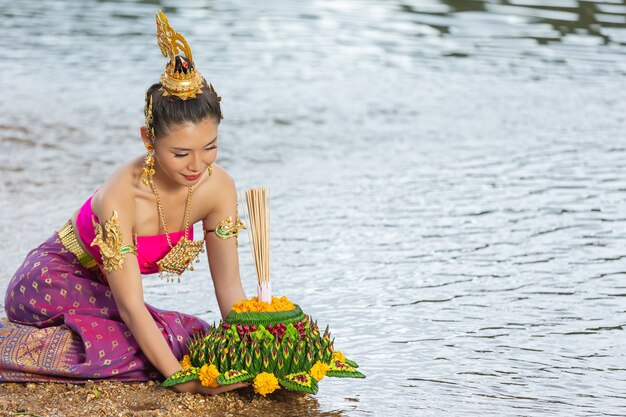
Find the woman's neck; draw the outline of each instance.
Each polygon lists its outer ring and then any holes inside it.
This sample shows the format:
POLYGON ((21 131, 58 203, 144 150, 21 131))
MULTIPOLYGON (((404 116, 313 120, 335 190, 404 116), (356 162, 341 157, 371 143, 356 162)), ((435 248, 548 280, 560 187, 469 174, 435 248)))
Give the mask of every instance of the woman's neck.
POLYGON ((181 184, 176 182, 164 173, 157 160, 154 165, 155 173, 153 176, 153 181, 160 194, 168 194, 168 195, 181 193, 184 189, 185 193, 187 191, 187 187, 181 184))

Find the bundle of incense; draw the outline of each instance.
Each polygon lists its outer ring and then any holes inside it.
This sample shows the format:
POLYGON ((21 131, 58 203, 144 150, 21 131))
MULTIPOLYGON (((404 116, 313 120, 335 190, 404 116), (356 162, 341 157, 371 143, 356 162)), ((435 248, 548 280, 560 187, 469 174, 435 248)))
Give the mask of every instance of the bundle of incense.
POLYGON ((272 303, 270 276, 270 191, 260 186, 260 188, 247 189, 245 193, 247 213, 249 227, 248 228, 249 239, 255 264, 258 282, 258 300, 263 302, 272 303))

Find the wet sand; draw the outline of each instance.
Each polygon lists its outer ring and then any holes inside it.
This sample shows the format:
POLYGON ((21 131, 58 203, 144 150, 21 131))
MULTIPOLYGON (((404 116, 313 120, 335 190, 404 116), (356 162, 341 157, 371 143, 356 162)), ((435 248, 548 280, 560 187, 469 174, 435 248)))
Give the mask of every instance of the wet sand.
POLYGON ((285 391, 273 393, 265 398, 254 394, 251 387, 215 396, 206 396, 198 394, 177 393, 154 382, 138 383, 103 382, 95 383, 90 381, 82 385, 76 385, 61 383, 0 383, 0 416, 39 416, 43 417, 62 416, 66 417, 127 416, 139 417, 154 416, 180 417, 185 416, 304 416, 308 415, 325 416, 340 416, 339 412, 319 412, 319 405, 314 397, 285 391))

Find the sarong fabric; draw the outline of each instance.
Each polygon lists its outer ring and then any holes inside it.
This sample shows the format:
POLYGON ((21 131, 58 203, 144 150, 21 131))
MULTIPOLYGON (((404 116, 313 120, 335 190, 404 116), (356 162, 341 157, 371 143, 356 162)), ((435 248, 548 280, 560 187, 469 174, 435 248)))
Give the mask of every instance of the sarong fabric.
MULTIPOLYGON (((0 381, 34 381, 83 382, 88 379, 103 379, 119 381, 143 381, 163 378, 143 354, 127 326, 121 319, 110 288, 105 284, 100 271, 85 269, 72 253, 65 249, 56 232, 51 237, 28 254, 8 285, 5 300, 5 311, 10 322, 0 322, 0 381)), ((208 324, 198 317, 173 311, 161 310, 145 304, 174 354, 180 360, 187 352, 186 341, 192 334, 208 329, 208 324)))

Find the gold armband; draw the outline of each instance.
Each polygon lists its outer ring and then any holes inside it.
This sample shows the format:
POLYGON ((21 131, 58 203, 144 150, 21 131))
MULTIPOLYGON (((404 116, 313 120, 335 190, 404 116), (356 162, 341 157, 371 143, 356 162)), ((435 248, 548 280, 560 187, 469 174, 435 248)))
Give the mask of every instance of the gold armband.
POLYGON ((123 238, 121 228, 118 219, 118 213, 114 210, 110 219, 105 222, 104 229, 107 237, 103 237, 103 229, 95 220, 92 215, 92 222, 94 226, 95 237, 90 246, 98 246, 101 252, 104 270, 108 272, 121 270, 123 266, 124 260, 123 255, 129 253, 136 254, 136 247, 133 245, 123 245, 123 238))
POLYGON ((246 229, 246 227, 242 221, 238 217, 234 225, 233 223, 232 216, 229 216, 228 218, 219 222, 215 229, 211 230, 207 230, 207 232, 214 232, 221 239, 228 239, 232 237, 237 238, 241 229, 246 229))

